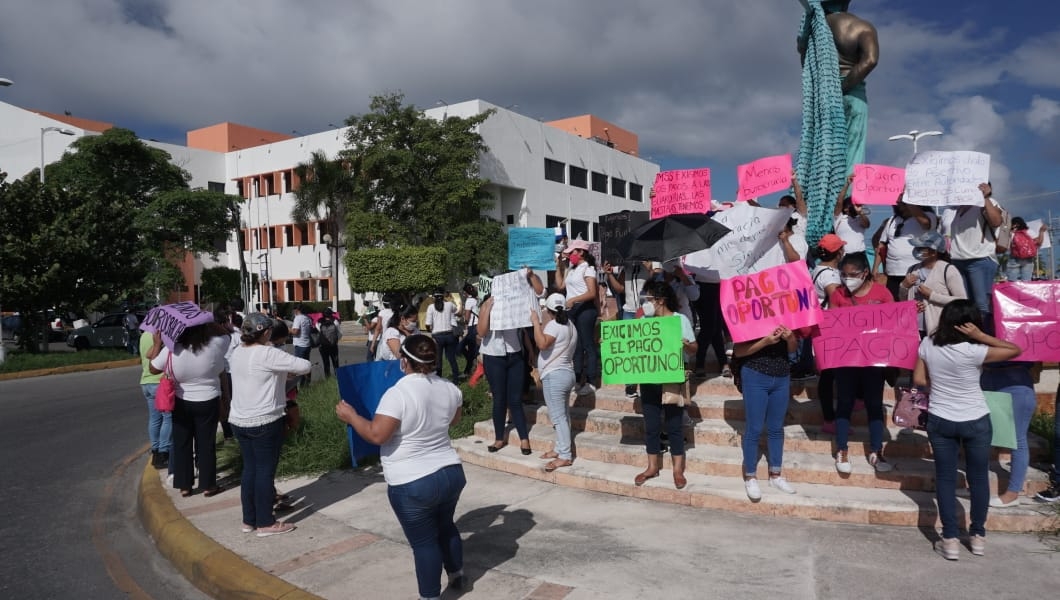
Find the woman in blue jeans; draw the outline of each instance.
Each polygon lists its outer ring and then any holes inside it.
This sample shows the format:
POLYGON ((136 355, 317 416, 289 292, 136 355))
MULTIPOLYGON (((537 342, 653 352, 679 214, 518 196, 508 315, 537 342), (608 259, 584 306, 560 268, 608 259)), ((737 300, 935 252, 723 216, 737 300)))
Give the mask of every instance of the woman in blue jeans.
POLYGON ((790 397, 790 367, 789 354, 796 350, 798 342, 794 333, 782 325, 775 328, 771 334, 762 338, 734 343, 733 355, 740 363, 739 372, 745 407, 745 429, 742 439, 744 483, 748 498, 754 503, 761 500, 761 490, 757 480, 757 467, 759 459, 759 440, 764 425, 767 432, 767 460, 770 486, 790 495, 796 492, 782 475, 784 432, 784 419, 790 397))
POLYGON ((571 444, 571 431, 568 412, 569 397, 575 383, 572 356, 578 340, 578 335, 566 312, 564 295, 552 294, 547 298, 545 306, 547 322, 543 325, 536 311, 531 311, 531 319, 535 341, 539 351, 537 365, 542 382, 543 394, 549 413, 549 418, 555 428, 556 440, 554 450, 544 453, 540 458, 552 460, 543 468, 547 472, 572 465, 573 459, 571 444))
MULTIPOLYGON (((648 458, 648 468, 634 477, 634 484, 640 486, 647 480, 658 476, 662 466, 661 434, 664 426, 667 432, 669 448, 673 463, 673 478, 676 489, 682 489, 688 484, 684 474, 686 463, 683 430, 683 418, 685 411, 683 404, 663 404, 663 384, 641 383, 640 388, 641 408, 644 420, 646 453, 648 458)), ((691 322, 685 315, 679 312, 680 304, 675 290, 670 284, 662 281, 647 282, 644 288, 644 300, 642 307, 645 318, 676 316, 680 318, 682 350, 685 361, 696 353, 698 346, 691 322)))
POLYGON ((283 440, 286 400, 286 383, 289 375, 302 375, 309 372, 312 366, 309 360, 296 357, 270 343, 273 333, 274 321, 263 313, 252 313, 244 318, 240 331, 241 345, 234 349, 229 360, 233 391, 229 420, 240 449, 243 462, 241 481, 242 529, 245 533, 255 532, 259 538, 291 532, 293 525, 276 520, 273 511, 275 499, 275 476, 283 440))
POLYGON ((991 336, 981 330, 983 317, 973 300, 957 299, 944 306, 937 330, 921 342, 913 378, 914 385, 928 388, 930 401, 926 428, 934 457, 939 518, 942 524, 942 540, 938 550, 947 560, 959 560, 959 550, 956 490, 958 454, 963 446, 965 458, 965 473, 971 496, 971 507, 969 517, 969 548, 974 555, 982 556, 985 552, 985 524, 989 508, 989 463, 991 451, 992 429, 988 407, 980 385, 982 367, 985 362, 998 362, 1014 359, 1022 352, 1019 347, 991 336))
POLYGON ((1015 425, 1017 446, 1011 453, 1011 470, 1006 490, 997 497, 990 498, 990 506, 996 508, 1018 507, 1029 464, 1029 452, 1027 436, 1031 419, 1037 407, 1037 401, 1030 369, 1033 363, 1023 362, 1010 362, 984 365, 981 381, 981 389, 1011 394, 1015 425))
POLYGON ((428 336, 416 334, 405 339, 400 347, 400 364, 405 376, 384 394, 371 421, 359 415, 352 406, 341 400, 336 406, 336 414, 340 420, 350 425, 367 442, 380 445, 380 455, 390 503, 413 551, 419 594, 422 599, 439 598, 441 593, 440 577, 443 569, 448 573, 449 587, 459 592, 467 585, 463 570, 462 540, 454 521, 455 510, 466 481, 460 460, 451 444, 448 429, 460 420, 462 397, 459 388, 434 373, 440 357, 436 343, 428 336))

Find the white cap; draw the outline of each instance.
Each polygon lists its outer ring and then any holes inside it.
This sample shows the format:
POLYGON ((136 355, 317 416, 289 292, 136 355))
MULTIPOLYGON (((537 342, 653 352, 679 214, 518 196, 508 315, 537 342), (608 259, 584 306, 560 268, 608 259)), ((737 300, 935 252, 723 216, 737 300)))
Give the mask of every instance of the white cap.
POLYGON ((546 298, 545 307, 554 312, 555 312, 562 308, 565 308, 566 300, 564 295, 557 293, 553 293, 546 298))

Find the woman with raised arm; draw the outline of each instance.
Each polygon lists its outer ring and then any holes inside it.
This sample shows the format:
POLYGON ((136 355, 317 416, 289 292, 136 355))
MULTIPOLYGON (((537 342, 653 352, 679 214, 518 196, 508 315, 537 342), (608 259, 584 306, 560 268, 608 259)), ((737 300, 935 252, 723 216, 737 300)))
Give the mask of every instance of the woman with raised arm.
POLYGON ((568 413, 568 402, 575 383, 572 356, 577 343, 578 335, 567 314, 563 294, 552 294, 546 299, 544 324, 535 310, 531 312, 534 339, 539 351, 537 365, 542 382, 543 394, 549 414, 549 418, 555 428, 556 438, 554 449, 541 455, 543 459, 553 459, 543 468, 548 472, 571 465, 573 461, 571 445, 571 432, 568 413))

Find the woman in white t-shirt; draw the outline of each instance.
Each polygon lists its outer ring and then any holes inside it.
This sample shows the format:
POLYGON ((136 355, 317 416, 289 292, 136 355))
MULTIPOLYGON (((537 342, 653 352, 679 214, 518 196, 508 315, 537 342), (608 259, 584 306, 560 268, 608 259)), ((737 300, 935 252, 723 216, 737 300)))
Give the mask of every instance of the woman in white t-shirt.
POLYGON ((851 197, 847 196, 847 191, 855 176, 850 174, 836 200, 834 211, 834 233, 840 237, 845 243, 845 251, 847 255, 860 253, 864 254, 866 250, 864 235, 870 224, 868 216, 870 212, 867 208, 853 204, 851 197))
POLYGON ((409 306, 395 312, 384 326, 383 331, 377 344, 376 360, 397 360, 400 355, 400 344, 408 336, 419 332, 416 325, 418 312, 415 306, 409 306))
MULTIPOLYGON (((453 325, 458 309, 454 303, 446 299, 445 288, 439 287, 432 293, 433 303, 427 308, 425 325, 438 345, 441 352, 450 366, 450 378, 454 384, 459 384, 459 372, 456 359, 458 340, 453 330, 453 325)), ((436 373, 440 378, 442 375, 442 367, 441 360, 439 360, 436 373)))
POLYGON ((939 551, 948 560, 958 560, 959 554, 956 484, 959 452, 963 446, 965 461, 965 475, 971 495, 971 506, 968 519, 969 545, 973 555, 983 555, 985 550, 985 527, 990 501, 989 476, 992 430, 988 407, 980 385, 983 363, 1011 360, 1021 354, 1021 349, 1013 344, 998 339, 982 331, 982 315, 972 300, 956 299, 943 307, 937 330, 921 342, 913 378, 914 385, 928 388, 930 398, 926 428, 934 457, 938 511, 942 527, 942 540, 939 551))
POLYGON ((227 328, 214 322, 204 324, 188 327, 179 336, 173 349, 163 348, 160 334, 156 333, 152 353, 156 353, 150 364, 150 373, 157 374, 165 371, 167 362, 172 355, 171 367, 176 386, 176 401, 172 416, 172 444, 170 458, 173 469, 173 484, 185 498, 191 495, 195 478, 193 463, 193 446, 195 464, 198 468, 199 487, 206 498, 221 492, 216 479, 216 454, 215 437, 219 420, 221 388, 220 377, 225 368, 225 358, 231 339, 227 328))
POLYGON ((547 299, 545 305, 546 322, 544 326, 536 311, 531 311, 534 339, 539 351, 537 365, 542 382, 543 394, 556 435, 554 450, 544 453, 540 458, 552 460, 543 469, 548 472, 571 465, 573 461, 571 446, 571 432, 568 413, 568 405, 570 394, 574 387, 575 379, 572 357, 579 336, 567 314, 564 295, 552 294, 547 299))
POLYGON ((578 332, 578 343, 573 360, 575 375, 583 382, 576 392, 580 395, 592 394, 600 383, 601 376, 599 350, 595 340, 595 327, 599 312, 597 304, 598 294, 598 276, 593 256, 589 251, 589 244, 581 239, 571 241, 557 260, 555 282, 556 291, 565 292, 565 305, 570 317, 578 332))
POLYGON ((935 230, 938 224, 938 217, 930 209, 926 210, 918 206, 907 204, 900 197, 893 209, 894 215, 885 221, 879 231, 879 237, 873 262, 872 273, 877 273, 882 265, 882 271, 887 278, 887 286, 896 301, 901 301, 900 285, 911 268, 920 261, 914 256, 913 240, 927 233, 935 230))
POLYGON ((257 531, 258 538, 290 532, 295 526, 275 520, 273 510, 275 495, 274 481, 284 434, 286 398, 285 391, 288 375, 301 375, 309 372, 313 366, 309 360, 296 357, 271 343, 274 321, 262 313, 252 313, 245 318, 240 329, 241 344, 232 353, 230 361, 233 384, 233 396, 229 421, 239 444, 243 463, 241 479, 242 527, 244 532, 257 531))
POLYGON ((462 289, 465 296, 463 308, 463 317, 466 329, 465 334, 459 345, 460 354, 465 358, 464 379, 469 378, 474 370, 479 351, 477 328, 479 308, 479 303, 477 297, 478 291, 472 284, 466 283, 462 289))
POLYGON ((336 406, 336 417, 351 426, 366 441, 380 446, 380 456, 390 503, 412 549, 420 598, 438 598, 441 594, 440 578, 443 567, 448 574, 450 588, 460 592, 466 584, 463 569, 462 541, 454 520, 455 509, 466 481, 461 462, 450 441, 448 429, 460 420, 462 396, 458 387, 434 374, 439 358, 436 343, 428 336, 418 334, 407 337, 400 346, 401 368, 406 375, 383 395, 373 418, 369 420, 359 415, 351 405, 341 400, 336 406))
MULTIPOLYGON (((843 285, 839 265, 844 255, 845 242, 834 234, 826 234, 819 241, 813 252, 819 261, 812 273, 812 280, 821 307, 827 310, 832 292, 843 285)), ((821 432, 832 436, 836 433, 835 376, 835 369, 821 369, 818 374, 818 394, 823 420, 821 432)), ((812 343, 807 351, 812 352, 812 343)), ((811 341, 807 336, 806 341, 811 341)))

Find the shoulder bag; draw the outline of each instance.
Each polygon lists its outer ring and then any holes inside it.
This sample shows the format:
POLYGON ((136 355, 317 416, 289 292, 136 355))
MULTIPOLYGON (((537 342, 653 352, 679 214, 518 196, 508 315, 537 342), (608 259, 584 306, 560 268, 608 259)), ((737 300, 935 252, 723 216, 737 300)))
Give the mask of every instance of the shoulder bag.
POLYGON ((895 388, 896 403, 892 415, 893 423, 899 427, 925 430, 927 421, 929 401, 928 392, 916 388, 900 386, 895 388))
POLYGON ((172 412, 175 406, 176 392, 176 381, 173 375, 172 368, 172 351, 167 356, 166 366, 159 383, 157 387, 154 401, 156 410, 163 412, 172 412))

